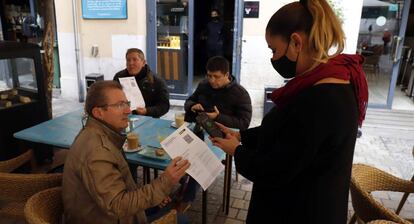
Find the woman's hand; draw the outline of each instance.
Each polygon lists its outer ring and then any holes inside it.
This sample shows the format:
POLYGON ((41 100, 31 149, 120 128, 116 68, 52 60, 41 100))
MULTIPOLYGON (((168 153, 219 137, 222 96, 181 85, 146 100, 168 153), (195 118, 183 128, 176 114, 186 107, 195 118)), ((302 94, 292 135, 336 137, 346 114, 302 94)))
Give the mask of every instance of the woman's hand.
POLYGON ((210 139, 214 145, 220 148, 225 152, 230 155, 233 156, 238 145, 240 145, 240 141, 238 140, 236 136, 229 133, 226 133, 226 134, 225 138, 216 137, 212 138, 210 136, 210 139))
POLYGON ((136 110, 137 114, 140 115, 146 115, 147 113, 147 112, 146 108, 137 107, 136 110))
POLYGON ((241 139, 240 132, 236 131, 233 130, 221 124, 222 123, 215 122, 216 124, 225 135, 229 134, 236 137, 239 142, 241 141, 241 139))
POLYGON ((186 171, 190 166, 190 164, 188 160, 182 160, 182 157, 175 157, 167 167, 165 170, 166 171, 162 174, 166 175, 169 180, 174 184, 178 184, 179 180, 184 176, 186 171))

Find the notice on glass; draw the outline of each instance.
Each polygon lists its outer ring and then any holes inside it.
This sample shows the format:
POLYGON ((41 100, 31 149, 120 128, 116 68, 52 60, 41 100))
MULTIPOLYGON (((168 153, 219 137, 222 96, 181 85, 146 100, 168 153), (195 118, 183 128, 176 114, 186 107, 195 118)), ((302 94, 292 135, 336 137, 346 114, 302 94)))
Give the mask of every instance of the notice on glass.
POLYGON ((206 143, 200 139, 189 129, 184 125, 183 125, 161 142, 161 145, 169 155, 172 158, 179 156, 183 157, 183 159, 187 159, 191 164, 190 168, 186 172, 197 181, 205 191, 209 187, 224 168, 224 166, 217 157, 210 149, 206 143))
POLYGON ((145 102, 143 98, 142 94, 135 79, 135 77, 126 77, 122 78, 119 78, 119 81, 123 88, 123 90, 127 98, 131 103, 131 110, 135 110, 138 107, 145 108, 145 102))

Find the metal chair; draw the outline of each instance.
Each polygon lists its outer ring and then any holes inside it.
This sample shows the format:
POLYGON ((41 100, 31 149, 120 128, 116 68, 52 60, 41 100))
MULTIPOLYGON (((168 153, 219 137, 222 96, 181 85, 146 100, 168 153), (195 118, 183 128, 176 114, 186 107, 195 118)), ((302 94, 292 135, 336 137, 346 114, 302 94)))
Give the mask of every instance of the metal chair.
POLYGON ((61 187, 56 187, 41 191, 37 193, 30 197, 25 206, 24 211, 25 216, 26 220, 29 224, 55 224, 62 223, 63 211, 62 196, 61 198, 62 192, 61 187))
POLYGON ((410 181, 404 180, 373 167, 361 164, 354 164, 352 170, 352 174, 350 186, 350 190, 352 199, 352 204, 355 212, 349 223, 355 223, 356 220, 360 223, 364 223, 376 220, 385 220, 400 223, 409 224, 410 222, 400 217, 394 212, 389 209, 385 208, 382 204, 375 200, 371 193, 372 191, 378 191, 414 192, 414 183, 410 181))

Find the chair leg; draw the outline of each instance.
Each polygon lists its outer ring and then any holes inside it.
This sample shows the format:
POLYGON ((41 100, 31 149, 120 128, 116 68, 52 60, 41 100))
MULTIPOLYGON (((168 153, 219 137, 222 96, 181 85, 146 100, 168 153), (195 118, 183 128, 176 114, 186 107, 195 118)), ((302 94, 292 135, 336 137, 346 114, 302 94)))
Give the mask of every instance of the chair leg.
MULTIPOLYGON (((400 202, 396 211, 396 214, 399 214, 402 209, 403 205, 404 205, 409 195, 409 193, 404 193, 404 194, 400 202)), ((414 181, 414 175, 411 179, 411 181, 414 181)))
POLYGON ((354 224, 356 222, 357 218, 356 214, 354 213, 350 220, 348 224, 354 224))

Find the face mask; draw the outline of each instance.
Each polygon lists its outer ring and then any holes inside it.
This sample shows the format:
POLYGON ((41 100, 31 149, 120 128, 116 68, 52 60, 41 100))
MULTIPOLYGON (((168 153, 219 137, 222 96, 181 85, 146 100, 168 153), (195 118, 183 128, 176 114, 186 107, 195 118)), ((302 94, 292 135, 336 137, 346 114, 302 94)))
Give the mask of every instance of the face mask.
POLYGON ((215 16, 211 17, 213 21, 218 21, 219 20, 219 16, 215 16))
POLYGON ((296 61, 291 61, 286 55, 289 45, 286 50, 284 55, 280 58, 276 60, 272 60, 271 58, 271 62, 273 67, 283 78, 288 79, 295 77, 296 73, 296 67, 299 54, 298 55, 296 61))

